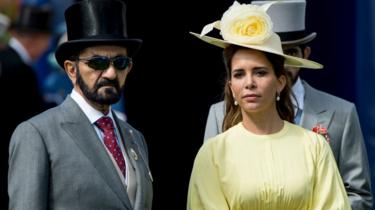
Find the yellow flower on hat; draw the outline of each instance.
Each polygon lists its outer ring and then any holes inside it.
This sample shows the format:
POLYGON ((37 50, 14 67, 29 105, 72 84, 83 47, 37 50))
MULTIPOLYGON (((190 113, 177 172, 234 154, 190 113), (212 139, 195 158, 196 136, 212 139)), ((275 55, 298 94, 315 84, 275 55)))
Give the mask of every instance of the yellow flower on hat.
POLYGON ((273 32, 272 30, 273 24, 270 18, 266 12, 269 7, 261 7, 248 4, 240 4, 235 1, 231 7, 223 14, 220 24, 221 34, 224 40, 244 44, 261 44, 265 41, 270 38, 273 32))

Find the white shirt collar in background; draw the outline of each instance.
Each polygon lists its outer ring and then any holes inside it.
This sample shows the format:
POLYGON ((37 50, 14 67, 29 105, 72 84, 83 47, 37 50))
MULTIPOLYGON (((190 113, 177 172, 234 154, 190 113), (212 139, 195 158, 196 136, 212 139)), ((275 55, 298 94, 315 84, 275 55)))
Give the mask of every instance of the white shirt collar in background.
POLYGON ((298 108, 303 111, 304 103, 305 90, 303 86, 300 78, 298 77, 296 82, 295 83, 292 88, 292 91, 295 97, 295 100, 292 96, 292 102, 295 108, 297 108, 297 104, 298 104, 298 108))
POLYGON ((9 46, 15 50, 19 55, 24 63, 30 65, 32 64, 32 60, 30 56, 24 47, 16 38, 12 37, 9 42, 9 46))

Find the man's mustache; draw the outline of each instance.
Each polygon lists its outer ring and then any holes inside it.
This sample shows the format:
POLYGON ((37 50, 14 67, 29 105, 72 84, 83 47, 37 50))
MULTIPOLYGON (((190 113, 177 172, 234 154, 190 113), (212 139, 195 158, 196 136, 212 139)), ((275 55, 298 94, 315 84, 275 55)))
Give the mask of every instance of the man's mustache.
POLYGON ((95 85, 96 90, 100 88, 100 87, 107 86, 112 86, 116 88, 118 90, 120 89, 119 82, 116 80, 111 80, 105 79, 99 82, 95 85))

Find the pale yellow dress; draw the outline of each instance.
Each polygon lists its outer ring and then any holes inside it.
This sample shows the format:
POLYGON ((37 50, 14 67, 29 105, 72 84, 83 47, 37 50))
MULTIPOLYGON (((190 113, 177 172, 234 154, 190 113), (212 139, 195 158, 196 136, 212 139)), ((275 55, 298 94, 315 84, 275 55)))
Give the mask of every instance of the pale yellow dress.
POLYGON ((285 121, 283 129, 275 134, 267 135, 257 135, 250 132, 240 123, 227 131, 207 141, 201 148, 196 157, 190 180, 187 206, 187 210, 295 210, 344 210, 351 209, 346 193, 333 156, 328 144, 322 136, 285 121))

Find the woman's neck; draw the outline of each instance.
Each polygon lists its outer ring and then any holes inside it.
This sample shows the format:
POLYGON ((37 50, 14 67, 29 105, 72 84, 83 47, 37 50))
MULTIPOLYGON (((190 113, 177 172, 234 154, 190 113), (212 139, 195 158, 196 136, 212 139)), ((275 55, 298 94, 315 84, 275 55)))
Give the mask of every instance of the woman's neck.
POLYGON ((274 112, 252 113, 250 113, 242 112, 243 124, 244 127, 251 132, 255 134, 262 135, 272 134, 277 132, 281 130, 282 129, 284 125, 284 121, 281 119, 276 110, 274 112))

